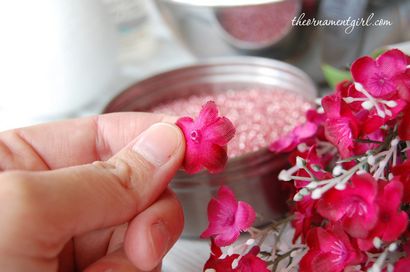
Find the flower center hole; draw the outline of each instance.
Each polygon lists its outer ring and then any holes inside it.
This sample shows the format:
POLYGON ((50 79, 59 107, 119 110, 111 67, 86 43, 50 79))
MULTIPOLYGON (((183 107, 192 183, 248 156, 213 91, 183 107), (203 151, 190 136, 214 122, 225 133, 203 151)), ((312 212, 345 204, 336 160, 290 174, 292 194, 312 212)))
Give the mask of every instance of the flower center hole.
POLYGON ((193 142, 198 143, 200 142, 201 138, 201 134, 199 130, 194 130, 190 133, 190 137, 193 142))

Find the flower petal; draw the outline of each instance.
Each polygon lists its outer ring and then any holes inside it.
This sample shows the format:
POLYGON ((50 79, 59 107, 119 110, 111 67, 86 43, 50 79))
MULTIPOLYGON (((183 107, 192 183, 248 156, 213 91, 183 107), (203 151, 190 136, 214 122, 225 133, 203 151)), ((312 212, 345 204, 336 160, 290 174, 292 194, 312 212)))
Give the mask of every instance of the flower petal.
POLYGON ((199 172, 202 168, 202 162, 203 158, 202 157, 199 148, 194 145, 188 145, 188 141, 187 140, 187 145, 185 153, 185 159, 184 157, 183 167, 185 171, 189 174, 193 174, 199 172))
POLYGON ((361 129, 364 134, 370 134, 380 129, 380 127, 384 125, 386 121, 385 119, 376 115, 369 118, 367 119, 368 121, 364 123, 361 129))
POLYGON ((315 135, 318 129, 318 125, 312 122, 307 122, 295 127, 292 131, 285 136, 280 138, 272 143, 269 147, 270 150, 278 153, 283 152, 287 152, 291 151, 299 144, 304 142, 315 135))
POLYGON ((321 253, 315 256, 312 261, 312 271, 315 272, 340 272, 344 270, 345 264, 340 262, 337 262, 338 258, 339 257, 329 252, 321 252, 321 253))
POLYGON ((378 208, 376 205, 369 205, 366 209, 368 213, 361 215, 353 216, 344 218, 343 222, 343 226, 345 230, 351 237, 356 238, 366 238, 368 235, 370 230, 374 227, 377 222, 378 208))
POLYGON ((216 105, 214 101, 209 101, 204 105, 203 105, 198 118, 196 121, 198 122, 199 127, 206 127, 214 122, 218 117, 218 110, 216 105))
POLYGON ((385 202, 391 210, 397 211, 400 208, 402 195, 403 195, 403 184, 399 181, 396 179, 394 179, 391 181, 384 187, 383 192, 383 197, 385 202))
POLYGON ((409 271, 410 263, 410 257, 400 259, 395 265, 394 268, 394 272, 407 272, 409 271))
POLYGON ((351 125, 352 123, 350 119, 342 117, 336 118, 328 119, 325 123, 325 134, 327 139, 336 146, 337 146, 340 153, 343 159, 351 155, 351 151, 350 151, 354 144, 353 140, 355 135, 353 135, 353 131, 351 125))
POLYGON ((251 227, 255 220, 256 216, 255 212, 252 206, 245 202, 239 201, 238 204, 238 208, 236 212, 235 219, 235 224, 240 230, 245 231, 249 229, 251 227))
POLYGON ((216 235, 214 239, 215 240, 215 244, 219 246, 227 246, 232 244, 238 239, 240 234, 239 230, 237 230, 233 228, 229 229, 227 229, 223 232, 216 235))
POLYGON ((303 124, 296 127, 295 126, 294 133, 294 134, 299 141, 304 140, 311 137, 315 135, 316 132, 318 127, 315 123, 311 122, 307 122, 303 124))
POLYGON ((212 238, 211 243, 211 254, 216 257, 219 258, 223 253, 220 247, 217 246, 213 240, 212 238))
POLYGON ((269 150, 273 152, 279 153, 283 152, 287 152, 291 151, 297 146, 296 141, 293 135, 294 134, 289 134, 285 136, 284 136, 273 142, 271 144, 269 147, 269 150))
POLYGON ((314 270, 314 262, 320 254, 320 250, 314 249, 309 249, 308 251, 303 257, 300 262, 299 268, 301 272, 313 272, 314 270))
POLYGON ((225 145, 234 137, 235 133, 235 128, 231 121, 228 118, 224 117, 219 117, 216 121, 208 125, 207 129, 204 132, 204 141, 208 141, 218 145, 223 146, 225 145))
POLYGON ((400 123, 399 124, 398 132, 401 140, 410 140, 410 107, 408 107, 405 111, 404 109, 403 117, 400 123))
POLYGON ((405 54, 399 50, 397 49, 393 49, 388 51, 387 51, 381 55, 376 59, 376 62, 379 67, 380 71, 384 74, 392 78, 398 74, 403 73, 406 71, 407 62, 407 58, 405 54))
POLYGON ((186 144, 183 166, 186 172, 191 174, 200 171, 202 167, 202 159, 198 144, 192 141, 189 136, 195 125, 193 119, 189 117, 182 117, 177 120, 176 125, 181 129, 185 136, 185 140, 186 144))
POLYGON ((398 178, 403 185, 403 196, 402 200, 406 203, 410 203, 410 170, 409 172, 410 166, 410 160, 407 160, 403 163, 398 165, 392 169, 392 173, 398 178))
POLYGON ((221 204, 222 205, 229 208, 230 209, 237 209, 237 201, 233 192, 229 187, 225 186, 221 186, 219 190, 218 189, 217 197, 219 201, 221 204))
POLYGON ((249 252, 240 259, 237 268, 234 269, 235 272, 268 272, 270 271, 267 267, 268 264, 263 260, 257 256, 259 249, 258 247, 253 247, 249 252))
POLYGON ((382 210, 382 216, 387 215, 389 216, 389 222, 385 222, 380 225, 380 230, 383 231, 382 240, 387 241, 393 241, 396 239, 406 230, 408 222, 408 216, 404 211, 400 211, 401 200, 403 193, 403 184, 396 179, 394 179, 384 186, 383 191, 383 196, 380 205, 383 205, 382 210))
POLYGON ((194 122, 192 118, 188 117, 182 117, 177 120, 176 125, 181 128, 185 135, 189 134, 192 129, 194 125, 194 122))
POLYGON ((369 75, 372 75, 377 73, 378 72, 378 68, 375 60, 374 60, 369 56, 365 56, 360 58, 353 62, 351 66, 351 73, 353 78, 355 82, 358 82, 362 84, 365 88, 368 84, 369 79, 369 75))
POLYGON ((404 233, 407 228, 408 222, 408 217, 406 212, 402 211, 396 213, 390 218, 392 223, 388 225, 390 226, 386 226, 385 231, 381 237, 382 240, 388 242, 392 242, 399 238, 399 236, 403 233, 404 233))
POLYGON ((323 108, 328 118, 338 118, 340 117, 341 105, 341 98, 337 95, 330 95, 323 97, 323 98, 321 102, 323 108))
POLYGON ((202 163, 205 168, 207 168, 210 173, 217 173, 222 171, 228 159, 226 149, 220 146, 215 144, 211 144, 210 147, 204 148, 202 150, 201 155, 202 159, 202 163))
POLYGON ((207 271, 207 269, 213 269, 218 272, 233 272, 232 265, 233 261, 239 257, 241 255, 237 254, 233 254, 225 257, 226 258, 221 258, 222 256, 222 250, 215 243, 213 239, 211 241, 211 252, 210 256, 208 260, 205 264, 203 270, 203 271, 207 271))

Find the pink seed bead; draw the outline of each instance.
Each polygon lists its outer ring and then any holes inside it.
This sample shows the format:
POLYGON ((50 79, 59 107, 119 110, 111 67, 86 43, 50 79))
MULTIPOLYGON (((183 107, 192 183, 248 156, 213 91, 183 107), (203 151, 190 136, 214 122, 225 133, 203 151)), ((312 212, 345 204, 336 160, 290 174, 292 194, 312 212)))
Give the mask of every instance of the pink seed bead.
MULTIPOLYGON (((180 98, 160 104, 149 109, 149 111, 166 114, 180 116, 189 116, 194 117, 198 116, 201 106, 209 100, 214 100, 220 110, 220 114, 229 118, 233 123, 237 129, 237 133, 228 146, 228 156, 232 158, 267 147, 273 141, 284 135, 290 131, 297 125, 305 122, 305 112, 313 105, 298 94, 277 88, 271 87, 270 89, 258 87, 259 88, 248 88, 235 91, 231 90, 220 92, 202 93, 180 98)), ((192 135, 193 138, 201 135, 192 135)))

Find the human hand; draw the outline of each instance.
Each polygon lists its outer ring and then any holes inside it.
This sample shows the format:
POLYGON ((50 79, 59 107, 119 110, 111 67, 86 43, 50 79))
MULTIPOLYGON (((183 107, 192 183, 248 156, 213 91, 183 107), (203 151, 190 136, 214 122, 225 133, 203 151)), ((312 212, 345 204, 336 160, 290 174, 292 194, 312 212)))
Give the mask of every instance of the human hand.
POLYGON ((179 237, 183 227, 183 216, 181 207, 175 196, 166 186, 182 163, 185 145, 183 135, 176 126, 163 122, 175 122, 172 118, 146 113, 118 113, 47 124, 0 133, 0 190, 0 266, 2 271, 89 271, 159 271, 161 259, 179 237))

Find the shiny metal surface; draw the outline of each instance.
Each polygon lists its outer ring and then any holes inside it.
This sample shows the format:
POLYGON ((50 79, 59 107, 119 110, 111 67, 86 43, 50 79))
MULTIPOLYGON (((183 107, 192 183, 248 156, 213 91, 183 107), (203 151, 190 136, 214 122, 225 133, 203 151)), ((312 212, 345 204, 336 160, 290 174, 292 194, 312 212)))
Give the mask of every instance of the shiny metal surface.
MULTIPOLYGON (((314 84, 303 72, 291 65, 278 61, 252 57, 234 57, 211 60, 163 73, 143 80, 131 86, 117 97, 106 107, 105 112, 132 111, 145 111, 159 103, 194 93, 205 84, 213 91, 223 91, 229 89, 229 86, 269 86, 276 87, 300 94, 306 98, 313 100, 317 94, 314 84)), ((285 185, 277 180, 277 175, 287 164, 286 156, 280 156, 272 154, 266 149, 251 153, 229 160, 226 169, 221 173, 212 175, 204 171, 194 175, 188 175, 180 170, 169 186, 175 191, 182 203, 185 215, 185 228, 183 233, 184 237, 197 237, 207 226, 206 210, 208 202, 222 184, 228 185, 235 193, 238 199, 249 202, 261 216, 257 223, 262 224, 273 218, 281 216, 287 208, 286 201, 288 196, 285 185)))
POLYGON ((175 3, 190 5, 193 6, 199 6, 218 7, 241 6, 266 4, 270 3, 284 1, 282 0, 170 0, 175 3))
POLYGON ((251 1, 247 0, 237 1, 204 1, 182 0, 155 0, 157 7, 168 26, 174 33, 179 41, 198 57, 208 57, 238 55, 266 55, 267 51, 278 58, 283 58, 287 56, 297 47, 297 43, 301 41, 299 33, 300 29, 291 28, 291 20, 301 12, 301 0, 277 0, 251 1))

